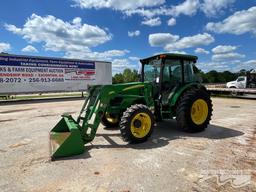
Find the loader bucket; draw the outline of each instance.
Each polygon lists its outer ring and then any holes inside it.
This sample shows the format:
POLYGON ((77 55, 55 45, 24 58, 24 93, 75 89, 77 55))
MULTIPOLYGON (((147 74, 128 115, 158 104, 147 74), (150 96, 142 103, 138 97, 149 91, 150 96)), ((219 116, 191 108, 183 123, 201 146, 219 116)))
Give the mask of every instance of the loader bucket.
POLYGON ((81 133, 79 129, 79 124, 70 116, 72 115, 63 115, 62 118, 57 124, 50 132, 50 152, 51 158, 52 160, 56 159, 54 158, 71 156, 80 154, 84 152, 84 143, 82 139, 81 133))

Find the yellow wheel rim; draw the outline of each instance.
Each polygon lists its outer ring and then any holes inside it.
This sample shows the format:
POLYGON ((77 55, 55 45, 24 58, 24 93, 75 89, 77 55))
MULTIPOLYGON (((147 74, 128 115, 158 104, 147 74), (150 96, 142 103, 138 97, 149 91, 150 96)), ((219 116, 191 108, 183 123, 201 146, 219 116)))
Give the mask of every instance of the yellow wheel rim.
POLYGON ((206 102, 202 99, 197 99, 193 104, 191 108, 191 117, 193 122, 198 125, 202 124, 206 121, 208 114, 208 106, 206 102))
POLYGON ((151 120, 150 116, 146 113, 137 113, 133 118, 131 122, 131 132, 134 137, 138 138, 142 138, 146 136, 150 131, 151 127, 151 120))
POLYGON ((111 116, 110 114, 106 112, 105 115, 107 121, 113 124, 117 123, 118 121, 118 117, 114 116, 116 117, 111 116))

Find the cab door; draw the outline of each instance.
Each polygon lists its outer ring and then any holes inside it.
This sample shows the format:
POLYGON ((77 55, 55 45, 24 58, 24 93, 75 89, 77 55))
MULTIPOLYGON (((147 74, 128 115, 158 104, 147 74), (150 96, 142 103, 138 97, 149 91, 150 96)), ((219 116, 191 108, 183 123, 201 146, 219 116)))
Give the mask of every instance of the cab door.
POLYGON ((237 82, 237 88, 246 88, 246 78, 244 77, 238 77, 237 82))

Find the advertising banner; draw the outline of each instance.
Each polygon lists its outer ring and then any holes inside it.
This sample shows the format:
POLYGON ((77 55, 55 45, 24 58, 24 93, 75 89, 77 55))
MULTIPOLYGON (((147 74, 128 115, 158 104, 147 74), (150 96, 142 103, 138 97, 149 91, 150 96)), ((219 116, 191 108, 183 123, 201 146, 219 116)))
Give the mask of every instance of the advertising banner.
POLYGON ((95 84, 96 74, 95 65, 95 61, 85 61, 81 60, 61 59, 52 58, 34 57, 25 56, 5 55, 0 55, 0 94, 19 93, 28 93, 47 92, 70 91, 81 91, 86 90, 88 84, 95 84))

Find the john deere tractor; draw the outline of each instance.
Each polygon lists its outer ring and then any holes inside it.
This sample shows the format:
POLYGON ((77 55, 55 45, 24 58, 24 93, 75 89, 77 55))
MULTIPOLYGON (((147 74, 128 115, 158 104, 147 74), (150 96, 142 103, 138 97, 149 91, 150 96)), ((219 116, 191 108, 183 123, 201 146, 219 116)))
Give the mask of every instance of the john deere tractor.
POLYGON ((71 156, 83 153, 85 149, 84 145, 90 142, 94 139, 100 123, 107 127, 119 127, 123 140, 130 143, 137 143, 146 141, 152 134, 155 122, 165 119, 171 119, 175 118, 177 122, 177 127, 183 131, 190 132, 199 132, 204 130, 209 123, 212 113, 212 103, 210 97, 205 88, 193 72, 193 66, 197 60, 197 56, 178 54, 171 54, 167 53, 154 56, 140 60, 142 65, 141 74, 141 81, 137 82, 109 85, 98 85, 89 87, 89 95, 86 100, 76 121, 70 114, 64 114, 58 124, 50 131, 50 141, 51 155, 52 159, 59 157, 71 156))

